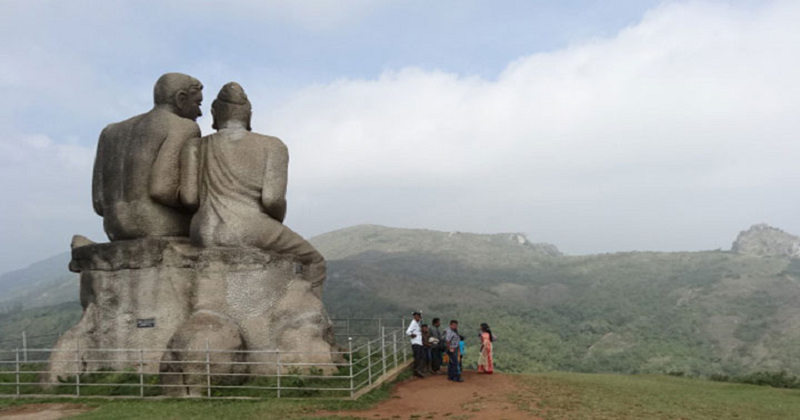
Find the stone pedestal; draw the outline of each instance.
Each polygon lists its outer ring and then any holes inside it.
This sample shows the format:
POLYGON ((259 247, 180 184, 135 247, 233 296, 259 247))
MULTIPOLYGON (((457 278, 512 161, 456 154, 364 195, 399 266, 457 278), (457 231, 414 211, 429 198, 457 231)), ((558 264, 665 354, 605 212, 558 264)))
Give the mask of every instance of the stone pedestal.
MULTIPOLYGON (((319 298, 311 290, 311 285, 302 274, 308 270, 291 257, 267 253, 258 249, 193 247, 186 238, 147 238, 73 247, 70 269, 80 273, 80 297, 84 312, 78 324, 60 338, 50 359, 51 381, 80 372, 109 368, 117 370, 138 367, 142 358, 145 373, 188 371, 186 366, 173 362, 197 356, 196 350, 204 355, 205 347, 223 350, 279 350, 287 353, 281 356, 283 362, 330 363, 336 358, 330 354, 334 346, 332 325, 319 298), (141 349, 141 351, 121 351, 112 349, 141 349)), ((214 355, 219 360, 274 362, 275 356, 270 353, 233 353, 214 355)), ((273 373, 274 365, 246 365, 250 373, 273 373)))

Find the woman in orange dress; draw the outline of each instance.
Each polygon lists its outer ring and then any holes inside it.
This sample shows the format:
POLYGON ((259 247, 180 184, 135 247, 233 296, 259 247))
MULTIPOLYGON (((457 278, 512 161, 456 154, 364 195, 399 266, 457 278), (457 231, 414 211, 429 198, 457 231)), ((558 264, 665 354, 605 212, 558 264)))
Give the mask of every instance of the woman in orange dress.
POLYGON ((494 338, 488 324, 484 323, 480 327, 481 348, 478 366, 478 372, 489 374, 493 373, 492 342, 494 338))

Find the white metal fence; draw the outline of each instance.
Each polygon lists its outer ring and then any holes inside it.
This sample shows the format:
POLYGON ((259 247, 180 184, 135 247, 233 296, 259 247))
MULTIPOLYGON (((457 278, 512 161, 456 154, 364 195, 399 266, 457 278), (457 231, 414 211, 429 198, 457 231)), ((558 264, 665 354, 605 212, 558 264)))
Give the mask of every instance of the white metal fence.
POLYGON ((19 348, 0 350, 0 397, 50 397, 57 396, 131 398, 157 398, 187 396, 212 398, 356 398, 402 371, 410 362, 408 341, 404 337, 405 320, 355 319, 334 319, 334 332, 341 347, 330 354, 329 362, 314 362, 323 354, 311 352, 290 352, 273 349, 231 351, 207 348, 186 350, 162 349, 82 349, 56 350, 52 348, 19 348), (47 362, 54 353, 59 351, 60 369, 55 369, 47 362), (163 360, 164 352, 181 353, 177 360, 163 360))

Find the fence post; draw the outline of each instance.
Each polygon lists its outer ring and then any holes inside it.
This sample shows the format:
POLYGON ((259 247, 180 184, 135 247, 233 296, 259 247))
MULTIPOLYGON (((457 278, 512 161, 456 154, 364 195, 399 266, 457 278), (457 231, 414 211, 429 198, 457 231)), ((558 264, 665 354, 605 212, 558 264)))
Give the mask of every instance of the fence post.
POLYGON ((206 365, 207 387, 207 398, 211 398, 211 381, 210 358, 209 345, 209 341, 207 338, 206 343, 206 365))
MULTIPOLYGON (((407 334, 406 333, 406 326, 405 319, 406 318, 402 317, 402 328, 401 335, 407 334)), ((406 346, 402 346, 401 350, 404 363, 406 360, 406 346)))
POLYGON ((144 397, 144 383, 143 364, 144 359, 143 354, 143 350, 144 349, 140 348, 139 360, 140 392, 140 397, 144 397))
POLYGON ((76 396, 80 397, 80 375, 81 371, 80 360, 80 343, 76 341, 76 396))
POLYGON ((26 332, 24 329, 22 332, 22 337, 23 357, 23 361, 27 363, 28 362, 27 341, 26 332))
POLYGON ((385 331, 385 327, 381 326, 381 349, 382 371, 382 375, 386 375, 386 352, 385 335, 386 337, 385 331))
POLYGON ((371 345, 371 341, 367 341, 367 349, 368 371, 368 384, 372 386, 372 356, 371 345))
POLYGON ((279 349, 277 349, 277 398, 281 398, 281 377, 282 373, 281 358, 281 354, 279 349))
POLYGON ((396 369, 398 367, 397 348, 397 331, 393 331, 393 351, 394 363, 396 369))
POLYGON ((18 398, 20 395, 20 359, 19 350, 18 347, 15 351, 16 355, 15 373, 16 381, 16 394, 18 398))
POLYGON ((403 345, 401 347, 400 353, 401 351, 403 363, 405 363, 407 359, 408 347, 409 346, 403 345))
POLYGON ((348 350, 350 358, 349 364, 350 388, 350 394, 351 398, 354 397, 355 390, 354 389, 354 379, 353 374, 354 370, 353 367, 354 357, 352 347, 352 337, 348 337, 348 350))
POLYGON ((382 322, 382 318, 379 317, 378 320, 378 330, 379 334, 382 334, 383 330, 382 322))

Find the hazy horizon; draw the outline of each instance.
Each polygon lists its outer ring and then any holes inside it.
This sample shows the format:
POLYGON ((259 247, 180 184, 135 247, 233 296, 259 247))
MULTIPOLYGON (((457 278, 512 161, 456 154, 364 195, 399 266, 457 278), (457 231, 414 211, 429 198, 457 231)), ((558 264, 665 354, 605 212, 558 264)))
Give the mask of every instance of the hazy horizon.
MULTIPOLYGON (((666 251, 657 251, 645 249, 637 249, 610 251, 601 251, 589 253, 572 253, 563 249, 556 243, 536 240, 523 232, 506 231, 504 232, 490 232, 452 231, 447 231, 438 229, 415 227, 404 227, 370 224, 362 224, 338 228, 309 237, 312 239, 315 237, 359 226, 369 225, 393 229, 424 230, 446 233, 454 232, 467 234, 472 233, 491 235, 494 234, 507 234, 511 235, 520 234, 524 234, 530 243, 547 243, 556 246, 560 252, 568 256, 578 256, 593 255, 610 254, 634 252, 690 252, 713 251, 719 249, 726 251, 730 251, 730 244, 726 247, 722 247, 711 249, 676 250, 666 251)), ((59 255, 71 252, 68 250, 45 256, 22 267, 13 268, 4 272, 0 272, 0 276, 12 272, 28 268, 32 265, 59 255)), ((735 236, 730 242, 733 243, 735 236)), ((65 265, 64 270, 68 269, 65 265)))
POLYGON ((152 107, 152 85, 161 73, 178 70, 199 78, 205 86, 201 130, 211 134, 209 105, 222 85, 230 80, 240 81, 254 105, 253 130, 282 138, 291 152, 287 226, 308 237, 359 224, 483 233, 522 232, 533 242, 549 242, 570 255, 633 251, 684 251, 728 249, 739 232, 761 222, 800 234, 800 140, 800 78, 800 3, 789 1, 673 1, 461 2, 369 1, 302 3, 285 0, 227 2, 225 7, 173 0, 161 2, 4 2, 0 64, 0 121, 6 129, 0 141, 0 251, 0 274, 66 251, 74 233, 105 242, 101 218, 93 213, 90 198, 91 169, 97 138, 103 126, 145 112, 152 107))

